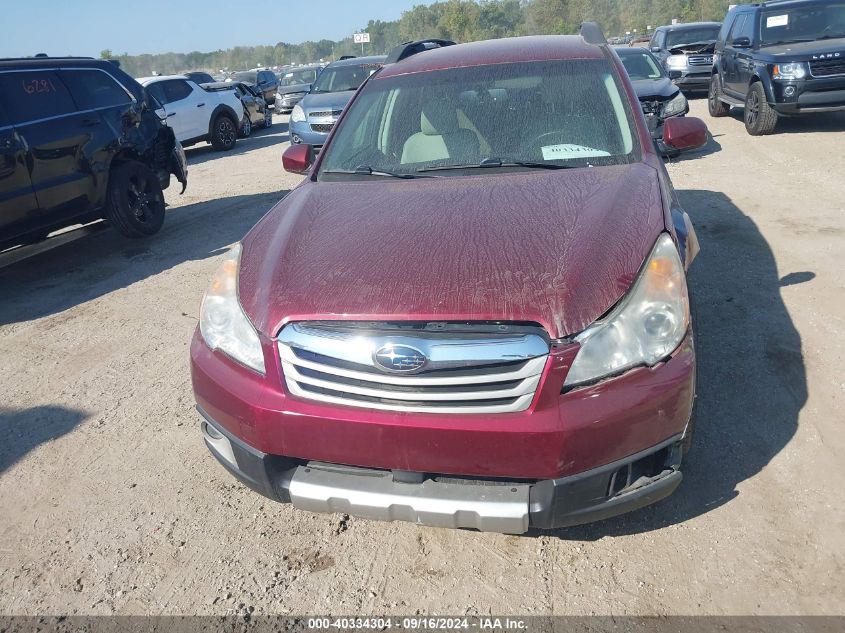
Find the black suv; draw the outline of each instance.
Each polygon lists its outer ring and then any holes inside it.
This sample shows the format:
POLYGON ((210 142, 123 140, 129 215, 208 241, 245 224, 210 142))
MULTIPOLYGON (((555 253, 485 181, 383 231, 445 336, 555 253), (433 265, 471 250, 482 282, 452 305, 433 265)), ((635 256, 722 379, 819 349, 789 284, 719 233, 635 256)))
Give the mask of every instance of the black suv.
POLYGON ((162 190, 168 186, 172 172, 185 187, 188 178, 185 157, 172 132, 155 113, 157 106, 141 86, 112 62, 87 58, 31 58, 23 59, 0 59, 0 248, 35 241, 60 228, 104 217, 121 233, 134 238, 155 234, 162 227, 165 205, 162 190))
POLYGON ((234 73, 232 80, 245 83, 253 87, 263 96, 265 103, 269 106, 274 104, 276 93, 279 87, 279 80, 275 73, 269 70, 259 70, 257 71, 243 71, 234 73))
POLYGON ((774 131, 779 116, 845 110, 845 2, 826 0, 784 0, 777 2, 738 6, 728 12, 716 46, 712 80, 709 95, 709 112, 714 118, 727 115, 732 105, 743 106, 746 130, 753 135, 764 135, 774 131))

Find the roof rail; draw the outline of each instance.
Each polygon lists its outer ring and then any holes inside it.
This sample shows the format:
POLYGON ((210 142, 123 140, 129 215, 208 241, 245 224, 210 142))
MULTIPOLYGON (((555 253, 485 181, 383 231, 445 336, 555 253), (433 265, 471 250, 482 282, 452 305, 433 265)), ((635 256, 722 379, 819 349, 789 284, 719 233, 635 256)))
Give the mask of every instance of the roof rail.
POLYGON ((587 43, 595 45, 607 45, 607 41, 598 23, 594 22, 583 22, 580 27, 580 34, 587 43))
POLYGON ((438 39, 426 39, 410 42, 406 42, 395 47, 386 57, 385 64, 395 63, 414 55, 432 49, 455 45, 455 41, 438 39))

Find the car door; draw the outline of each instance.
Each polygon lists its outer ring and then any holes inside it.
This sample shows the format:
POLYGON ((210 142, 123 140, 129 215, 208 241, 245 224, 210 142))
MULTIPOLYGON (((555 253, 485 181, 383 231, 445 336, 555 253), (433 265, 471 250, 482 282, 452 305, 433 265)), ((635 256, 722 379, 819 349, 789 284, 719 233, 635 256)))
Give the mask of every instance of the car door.
MULTIPOLYGON (((26 146, 18 135, 6 113, 1 101, 0 104, 0 243, 7 241, 20 233, 17 229, 24 220, 37 209, 37 202, 29 175, 26 146)), ((0 100, 4 95, 0 94, 0 100)))
POLYGON ((259 71, 257 77, 257 90, 268 103, 273 98, 275 90, 273 83, 274 76, 272 72, 268 71, 259 71))
POLYGON ((169 79, 150 84, 148 88, 155 98, 161 103, 163 111, 159 111, 159 115, 166 119, 168 125, 173 129, 179 142, 204 137, 208 134, 208 116, 207 93, 201 88, 187 80, 177 79, 169 79))
POLYGON ((739 13, 735 18, 733 24, 730 28, 721 57, 720 61, 723 71, 722 76, 723 88, 726 92, 734 94, 740 93, 739 87, 738 56, 741 49, 734 47, 734 42, 738 37, 748 18, 748 13, 739 13))
POLYGON ((755 40, 755 29, 756 21, 754 12, 747 12, 742 15, 745 19, 738 27, 732 41, 735 54, 735 74, 731 88, 738 94, 745 95, 749 86, 754 69, 754 65, 752 44, 755 40), (741 41, 743 45, 738 45, 736 41, 741 41))
POLYGON ((113 143, 114 137, 96 110, 78 110, 68 90, 54 70, 44 69, 33 69, 0 74, 0 89, 9 118, 26 149, 30 179, 38 204, 38 208, 20 221, 19 231, 24 232, 65 224, 70 220, 91 210, 96 206, 98 194, 98 182, 102 177, 97 170, 104 147, 113 143))

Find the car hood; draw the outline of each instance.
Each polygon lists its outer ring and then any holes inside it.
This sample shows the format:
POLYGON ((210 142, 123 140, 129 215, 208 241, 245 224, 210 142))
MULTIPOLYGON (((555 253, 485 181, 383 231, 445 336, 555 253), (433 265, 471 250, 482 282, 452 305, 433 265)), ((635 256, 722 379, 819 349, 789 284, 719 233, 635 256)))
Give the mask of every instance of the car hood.
POLYGON ((661 78, 656 80, 646 79, 632 81, 632 85, 639 100, 666 100, 674 96, 679 92, 679 88, 668 78, 661 78))
POLYGON ((278 88, 277 93, 283 96, 287 94, 302 92, 307 92, 311 89, 311 84, 306 83, 304 84, 299 84, 286 86, 278 88))
POLYGON ((308 93, 300 103, 302 108, 308 110, 319 108, 320 109, 327 109, 338 110, 343 109, 355 93, 355 91, 343 91, 345 92, 321 93, 308 93))
POLYGON ((407 180, 376 178, 367 181, 305 182, 270 211, 244 239, 239 279, 239 298, 246 313, 260 332, 273 337, 287 321, 326 319, 450 321, 483 320, 535 322, 541 324, 554 339, 581 331, 612 307, 627 292, 665 224, 657 171, 643 163, 611 167, 407 180))
POLYGON ((669 49, 670 54, 674 55, 679 54, 704 54, 713 53, 715 48, 716 40, 709 41, 709 40, 678 46, 676 46, 669 49))
POLYGON ((775 62, 790 61, 811 61, 814 55, 840 54, 840 58, 845 58, 845 37, 836 39, 822 40, 807 42, 801 42, 771 46, 761 47, 759 51, 761 59, 775 62))

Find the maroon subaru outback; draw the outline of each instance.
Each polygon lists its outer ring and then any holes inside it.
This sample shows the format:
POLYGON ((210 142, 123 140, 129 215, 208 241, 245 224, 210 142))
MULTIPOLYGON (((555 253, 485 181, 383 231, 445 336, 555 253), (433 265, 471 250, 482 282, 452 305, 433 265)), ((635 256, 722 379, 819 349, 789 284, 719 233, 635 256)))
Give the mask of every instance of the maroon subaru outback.
MULTIPOLYGON (((315 162, 309 146, 292 146, 284 155, 285 168, 308 176, 225 255, 202 303, 200 323, 191 347, 192 378, 206 445, 223 466, 247 485, 270 498, 305 510, 512 533, 591 522, 644 506, 670 495, 681 482, 680 465, 691 434, 696 368, 686 271, 698 248, 690 220, 681 209, 623 66, 594 26, 586 25, 581 36, 528 37, 454 45, 448 42, 410 44, 395 51, 355 94, 315 162)), ((664 143, 678 150, 703 145, 707 132, 700 120, 684 118, 667 120, 664 143)))

